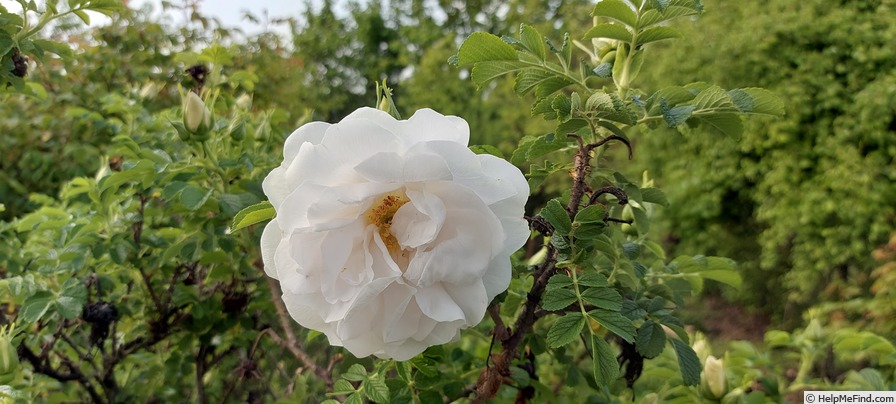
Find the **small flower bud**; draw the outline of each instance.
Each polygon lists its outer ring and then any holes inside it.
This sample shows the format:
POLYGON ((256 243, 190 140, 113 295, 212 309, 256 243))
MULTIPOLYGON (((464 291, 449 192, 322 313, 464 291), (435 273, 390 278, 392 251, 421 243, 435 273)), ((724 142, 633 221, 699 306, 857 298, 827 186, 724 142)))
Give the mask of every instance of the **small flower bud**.
POLYGON ((245 93, 236 98, 235 103, 237 107, 243 110, 249 110, 252 105, 252 97, 248 94, 245 93))
POLYGON ((724 396, 727 391, 727 380, 724 367, 723 360, 710 355, 706 359, 702 376, 702 381, 701 386, 704 390, 704 394, 713 399, 719 399, 724 396))
POLYGON ((15 347, 12 342, 12 326, 9 326, 8 331, 6 326, 0 328, 0 378, 12 375, 17 372, 19 365, 19 359, 15 347))
POLYGON ((187 93, 183 109, 184 117, 184 125, 186 129, 193 133, 205 128, 200 125, 204 125, 206 129, 210 124, 210 112, 201 99, 196 93, 191 91, 187 93))

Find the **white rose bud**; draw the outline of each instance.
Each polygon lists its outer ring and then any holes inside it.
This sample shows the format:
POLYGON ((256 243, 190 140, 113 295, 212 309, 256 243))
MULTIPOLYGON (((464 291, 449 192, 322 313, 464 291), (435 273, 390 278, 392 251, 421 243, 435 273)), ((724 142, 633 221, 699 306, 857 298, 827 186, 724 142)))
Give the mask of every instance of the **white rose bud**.
POLYGON ((184 116, 184 125, 188 131, 195 133, 200 129, 200 125, 204 124, 207 128, 210 124, 210 112, 200 97, 196 93, 189 91, 186 96, 183 110, 184 116))
POLYGON ((249 110, 252 105, 252 97, 248 94, 243 93, 234 101, 237 107, 243 110, 249 110))
POLYGON ((407 361, 429 347, 458 339, 461 329, 474 326, 482 320, 489 302, 508 287, 511 276, 510 254, 522 247, 530 233, 523 215, 530 188, 520 170, 496 156, 475 154, 468 149, 469 127, 465 120, 423 108, 407 120, 399 120, 382 111, 363 107, 336 124, 313 122, 298 128, 284 143, 284 162, 264 179, 263 188, 278 214, 265 228, 260 242, 266 274, 280 281, 284 301, 291 316, 302 326, 323 332, 332 345, 343 346, 357 357, 375 356, 407 361))
POLYGON ((724 367, 723 360, 710 355, 706 359, 704 366, 702 377, 702 386, 705 392, 708 392, 712 399, 718 399, 724 396, 727 391, 727 380, 724 367))

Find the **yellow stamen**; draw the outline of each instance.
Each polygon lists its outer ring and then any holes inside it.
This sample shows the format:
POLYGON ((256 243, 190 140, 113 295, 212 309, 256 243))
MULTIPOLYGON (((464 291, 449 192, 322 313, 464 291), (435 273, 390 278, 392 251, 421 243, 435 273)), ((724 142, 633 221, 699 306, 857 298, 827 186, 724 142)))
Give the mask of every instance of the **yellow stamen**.
POLYGON ((400 252, 401 248, 397 240, 391 231, 392 220, 398 209, 409 201, 405 194, 396 192, 382 196, 372 207, 368 212, 366 216, 369 223, 373 224, 378 228, 378 232, 390 253, 394 255, 400 252))

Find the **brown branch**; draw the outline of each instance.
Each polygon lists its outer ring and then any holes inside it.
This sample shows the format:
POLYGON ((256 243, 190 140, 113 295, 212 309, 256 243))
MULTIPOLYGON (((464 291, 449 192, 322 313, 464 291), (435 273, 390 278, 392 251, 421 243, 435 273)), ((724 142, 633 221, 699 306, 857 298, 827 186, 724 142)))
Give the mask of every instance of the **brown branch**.
POLYGON ((292 324, 291 319, 281 297, 283 295, 278 282, 272 278, 266 277, 269 289, 270 289, 274 305, 277 312, 280 324, 287 336, 287 340, 290 344, 298 346, 298 340, 292 328, 292 324))
POLYGON ((613 186, 606 186, 594 191, 589 199, 588 206, 593 205, 597 202, 597 198, 604 194, 611 194, 615 196, 618 200, 618 205, 626 205, 628 202, 628 197, 626 193, 621 189, 617 187, 613 186))
POLYGON ((568 136, 574 138, 578 144, 578 149, 574 158, 574 165, 570 174, 573 180, 573 184, 570 195, 570 200, 567 209, 568 214, 571 218, 575 216, 578 211, 583 196, 587 187, 586 181, 586 177, 591 168, 590 163, 590 155, 591 149, 586 146, 580 136, 570 134, 568 136))
POLYGON ((195 364, 196 368, 196 379, 197 403, 202 404, 207 402, 204 391, 203 377, 205 373, 205 357, 208 346, 202 343, 200 343, 199 351, 196 356, 195 364))
POLYGON ((313 373, 324 382, 327 387, 331 389, 333 385, 332 377, 322 368, 316 364, 308 354, 295 345, 288 342, 275 333, 270 327, 262 331, 262 333, 267 334, 272 340, 283 348, 286 349, 306 367, 312 370, 313 373))
POLYGON ((475 389, 476 397, 472 399, 472 403, 485 403, 496 395, 501 386, 507 382, 511 363, 518 355, 518 348, 523 339, 532 329, 537 319, 536 313, 549 278, 556 272, 557 251, 549 246, 549 258, 538 268, 533 273, 535 279, 511 332, 507 334, 500 340, 503 349, 501 353, 491 355, 492 365, 484 368, 476 383, 475 389))
MULTIPOLYGON (((144 226, 144 213, 145 205, 147 200, 146 196, 142 194, 138 194, 140 203, 138 207, 138 212, 139 220, 132 224, 133 239, 135 244, 135 252, 136 250, 138 255, 141 247, 143 224, 144 226)), ((138 266, 138 270, 157 311, 161 313, 165 311, 158 296, 156 294, 151 284, 149 276, 139 263, 138 266)))
POLYGON ((590 144, 585 147, 588 152, 609 142, 614 140, 619 141, 626 145, 628 150, 628 156, 629 160, 633 160, 633 150, 631 145, 627 139, 621 136, 616 135, 612 135, 605 137, 594 143, 590 144))
POLYGON ((60 382, 75 381, 79 381, 87 391, 93 402, 98 403, 104 402, 102 397, 97 391, 87 377, 82 373, 78 367, 69 361, 66 364, 70 371, 69 373, 63 373, 58 370, 53 368, 50 364, 43 361, 22 342, 18 346, 17 351, 18 355, 30 363, 35 372, 48 376, 60 382))
POLYGON ((97 373, 100 373, 100 369, 94 361, 92 356, 87 353, 82 351, 78 345, 74 343, 69 336, 64 333, 60 334, 60 336, 64 342, 66 342, 74 351, 82 362, 86 362, 90 364, 97 373))

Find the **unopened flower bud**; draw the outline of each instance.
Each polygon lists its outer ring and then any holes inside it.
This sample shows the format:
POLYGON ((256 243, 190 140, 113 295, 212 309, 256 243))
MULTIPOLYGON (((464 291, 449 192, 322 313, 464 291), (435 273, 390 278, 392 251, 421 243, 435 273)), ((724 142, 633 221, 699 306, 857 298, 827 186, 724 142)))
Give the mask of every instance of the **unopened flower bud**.
POLYGON ((245 93, 236 98, 235 103, 237 107, 243 110, 249 110, 252 105, 252 97, 248 94, 245 93))
POLYGON ((210 112, 201 99, 197 94, 191 91, 187 93, 184 105, 184 122, 185 128, 191 132, 195 133, 201 129, 201 125, 204 124, 206 128, 210 125, 210 112))
POLYGON ((4 379, 7 376, 12 376, 17 372, 19 365, 19 359, 15 347, 12 342, 12 327, 7 328, 5 325, 4 327, 0 327, 0 379, 4 379))
POLYGON ((692 339, 692 348, 697 355, 701 362, 706 362, 707 357, 711 355, 711 349, 707 341, 705 336, 701 333, 697 332, 692 339))
POLYGON ((706 359, 702 376, 702 387, 706 395, 713 399, 719 399, 724 396, 727 391, 727 381, 724 367, 723 360, 710 355, 706 359))

